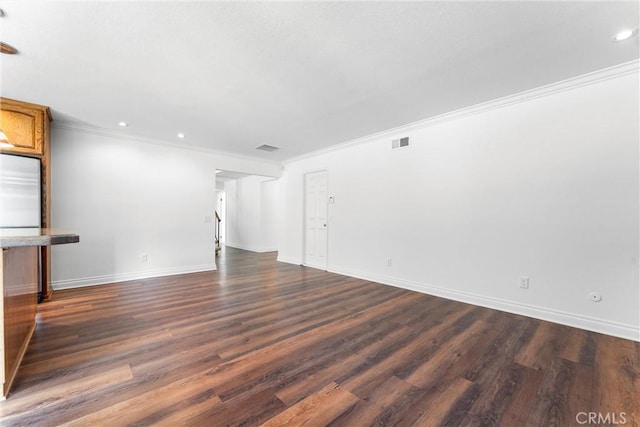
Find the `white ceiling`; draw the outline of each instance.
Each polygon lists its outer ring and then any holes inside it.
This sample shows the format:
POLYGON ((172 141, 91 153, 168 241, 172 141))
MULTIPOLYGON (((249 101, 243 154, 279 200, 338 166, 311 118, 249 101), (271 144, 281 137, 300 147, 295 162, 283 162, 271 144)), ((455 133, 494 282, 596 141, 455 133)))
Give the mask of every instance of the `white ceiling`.
POLYGON ((638 39, 612 44, 612 36, 622 28, 638 28, 639 2, 564 2, 286 2, 123 2, 2 0, 0 39, 19 49, 19 55, 1 57, 0 95, 50 106, 55 120, 108 129, 139 137, 157 139, 278 161, 362 136, 638 58, 638 39), (254 149, 264 143, 282 148, 270 153, 254 149), (116 124, 123 119, 131 125, 123 129, 116 124), (183 141, 176 138, 178 131, 187 134, 183 141))

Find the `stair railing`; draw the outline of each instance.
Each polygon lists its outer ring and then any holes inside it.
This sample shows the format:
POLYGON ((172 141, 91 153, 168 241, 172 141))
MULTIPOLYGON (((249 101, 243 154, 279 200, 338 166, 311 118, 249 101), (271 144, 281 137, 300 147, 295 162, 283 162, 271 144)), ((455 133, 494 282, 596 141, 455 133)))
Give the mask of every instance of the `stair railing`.
POLYGON ((214 211, 215 215, 216 222, 215 227, 215 255, 217 256, 219 253, 221 249, 220 242, 220 225, 221 219, 217 211, 214 211))

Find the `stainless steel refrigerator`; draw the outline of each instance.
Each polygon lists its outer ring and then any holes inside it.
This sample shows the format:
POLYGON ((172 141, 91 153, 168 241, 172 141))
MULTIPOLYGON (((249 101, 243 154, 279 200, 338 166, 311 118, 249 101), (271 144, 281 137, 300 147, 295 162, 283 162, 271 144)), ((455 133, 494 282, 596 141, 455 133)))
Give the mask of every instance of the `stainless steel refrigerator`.
POLYGON ((0 228, 40 227, 41 223, 41 168, 40 159, 10 154, 0 154, 0 228))

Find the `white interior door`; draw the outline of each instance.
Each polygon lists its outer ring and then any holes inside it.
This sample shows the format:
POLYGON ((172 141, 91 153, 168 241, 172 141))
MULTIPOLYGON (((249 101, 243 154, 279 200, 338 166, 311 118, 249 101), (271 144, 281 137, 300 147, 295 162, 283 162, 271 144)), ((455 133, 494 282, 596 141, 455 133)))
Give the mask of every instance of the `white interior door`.
POLYGON ((305 243, 304 264, 310 266, 323 269, 327 268, 327 219, 328 215, 327 182, 327 175, 326 171, 305 174, 304 184, 305 188, 305 243))

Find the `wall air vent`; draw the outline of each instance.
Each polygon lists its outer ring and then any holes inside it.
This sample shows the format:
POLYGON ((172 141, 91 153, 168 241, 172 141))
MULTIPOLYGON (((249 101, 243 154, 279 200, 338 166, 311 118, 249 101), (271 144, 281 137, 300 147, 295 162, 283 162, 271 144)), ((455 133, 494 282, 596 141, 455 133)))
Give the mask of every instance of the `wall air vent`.
POLYGON ((270 152, 280 149, 278 147, 264 144, 255 148, 258 150, 260 150, 270 152))
POLYGON ((408 137, 404 137, 404 138, 392 140, 392 149, 407 147, 409 146, 409 139, 408 137))

